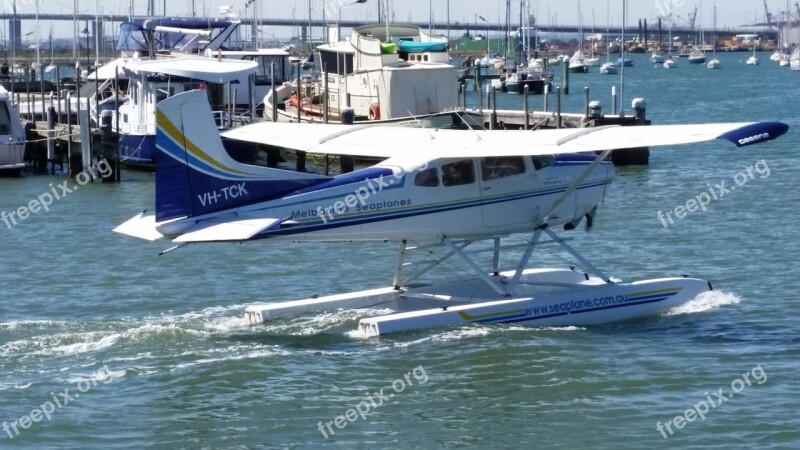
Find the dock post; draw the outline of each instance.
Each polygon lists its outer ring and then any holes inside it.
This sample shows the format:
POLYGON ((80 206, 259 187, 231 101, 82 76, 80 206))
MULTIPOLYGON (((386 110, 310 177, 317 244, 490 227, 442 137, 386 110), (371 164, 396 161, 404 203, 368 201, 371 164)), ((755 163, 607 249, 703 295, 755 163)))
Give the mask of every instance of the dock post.
POLYGON ((50 175, 55 175, 55 161, 56 157, 55 152, 55 126, 56 112, 54 106, 50 105, 46 110, 47 116, 47 159, 51 165, 50 175))
POLYGON ((481 72, 481 68, 480 64, 476 64, 475 69, 475 81, 474 79, 475 86, 475 90, 480 93, 482 85, 481 72))
MULTIPOLYGON (((482 90, 478 90, 477 93, 478 106, 478 110, 482 113, 484 108, 483 107, 484 103, 483 99, 482 90)), ((487 85, 486 96, 486 107, 487 109, 491 109, 490 91, 490 87, 491 86, 487 85)))
POLYGON ((35 114, 33 114, 33 108, 31 99, 30 86, 30 82, 26 80, 26 89, 28 108, 28 117, 31 121, 33 123, 34 129, 36 126, 35 114))
POLYGON ((590 92, 589 87, 585 87, 584 90, 584 96, 585 106, 584 115, 587 120, 589 116, 589 114, 590 92))
POLYGON ((66 103, 68 112, 67 121, 67 148, 68 170, 70 176, 73 176, 75 167, 73 166, 72 143, 73 140, 72 135, 72 127, 71 104, 71 92, 67 92, 66 99, 66 103))
POLYGON ((61 94, 61 87, 60 80, 59 67, 57 64, 55 70, 56 81, 57 105, 57 123, 61 124, 60 123, 62 119, 61 94))
POLYGON ((492 111, 490 118, 490 129, 493 130, 497 128, 497 116, 496 93, 497 90, 495 86, 491 85, 491 89, 492 111))
POLYGON ((529 88, 528 84, 523 85, 523 98, 524 120, 524 124, 523 129, 527 131, 529 128, 529 119, 530 115, 528 102, 529 88))
POLYGON ((91 158, 91 131, 89 123, 90 119, 89 109, 87 104, 87 108, 80 108, 79 113, 79 118, 81 137, 82 163, 82 171, 88 171, 91 158))
POLYGON ((632 103, 632 107, 634 112, 634 117, 638 123, 643 124, 646 120, 646 100, 643 98, 635 98, 632 103))
POLYGON ((561 88, 560 86, 556 88, 557 111, 556 114, 557 121, 556 128, 558 129, 562 128, 561 103, 561 88))
POLYGON ((254 83, 255 74, 251 74, 248 78, 249 84, 249 92, 250 114, 250 123, 254 123, 256 119, 256 115, 255 111, 256 107, 255 94, 254 89, 255 91, 255 81, 254 83))
MULTIPOLYGON (((297 113, 297 123, 301 123, 302 103, 301 88, 301 65, 299 61, 296 64, 296 83, 297 113)), ((303 167, 305 164, 305 152, 303 155, 303 167)), ((298 161, 298 171, 302 171, 299 168, 299 158, 298 161)), ((303 168, 302 172, 306 171, 303 168)))
MULTIPOLYGON (((95 123, 98 128, 101 126, 100 116, 99 103, 100 99, 99 84, 99 78, 96 72, 95 73, 95 113, 95 123)), ((89 108, 88 99, 87 100, 87 109, 89 108)))
POLYGON ((617 95, 616 86, 612 86, 612 115, 617 115, 617 109, 618 111, 617 104, 617 95))
MULTIPOLYGON (((353 172, 354 168, 354 157, 350 156, 340 155, 340 166, 342 174, 346 173, 353 172)), ((348 125, 353 125, 355 117, 355 112, 353 108, 348 106, 342 111, 341 118, 341 123, 348 125)))
POLYGON ((462 101, 462 109, 465 110, 466 110, 466 83, 462 83, 461 85, 462 101))
POLYGON ((563 94, 568 96, 569 92, 569 77, 570 79, 569 65, 568 61, 564 61, 566 62, 562 63, 563 67, 563 94))
POLYGON ((238 92, 238 88, 233 88, 231 96, 229 99, 229 112, 230 110, 229 119, 229 128, 234 128, 234 118, 236 110, 235 111, 236 103, 235 103, 237 96, 238 92))
POLYGON ((277 94, 275 82, 275 64, 274 61, 271 65, 271 88, 272 86, 271 95, 271 103, 272 107, 271 112, 271 116, 272 122, 277 122, 277 114, 278 116, 277 107, 277 94))
POLYGON ((549 83, 545 83, 544 92, 544 104, 543 108, 544 112, 548 112, 549 106, 550 85, 549 83))
MULTIPOLYGON (((323 118, 325 124, 329 123, 329 79, 327 69, 327 64, 325 64, 323 71, 325 75, 324 84, 323 107, 323 118)), ((327 155, 326 160, 327 162, 327 155)))

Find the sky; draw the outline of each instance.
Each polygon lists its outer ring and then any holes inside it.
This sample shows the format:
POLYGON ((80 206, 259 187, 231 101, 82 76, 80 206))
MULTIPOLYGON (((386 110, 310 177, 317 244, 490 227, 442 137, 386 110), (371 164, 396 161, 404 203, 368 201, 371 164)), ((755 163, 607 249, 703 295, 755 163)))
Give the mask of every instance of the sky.
MULTIPOLYGON (((274 17, 307 20, 310 6, 314 17, 321 18, 324 3, 329 17, 338 15, 338 6, 353 0, 248 0, 254 3, 246 9, 247 0, 155 0, 157 13, 162 14, 165 3, 168 15, 191 16, 193 3, 197 15, 217 16, 220 6, 231 5, 233 10, 250 17, 255 7, 260 17, 274 17)), ((549 24, 578 25, 578 3, 582 5, 583 25, 589 29, 594 22, 601 30, 610 19, 611 25, 622 24, 622 0, 530 0, 533 15, 538 10, 539 24, 545 26, 549 24)), ((653 24, 659 15, 673 13, 676 24, 681 24, 693 11, 696 4, 699 8, 698 23, 710 29, 713 23, 713 0, 628 0, 628 22, 635 25, 640 18, 646 18, 653 24)), ((763 20, 765 16, 763 0, 718 0, 717 28, 734 27, 763 20)), ((450 22, 475 23, 477 14, 492 22, 502 22, 505 12, 505 0, 450 0, 450 22)), ((131 0, 38 0, 40 12, 72 14, 76 2, 81 13, 94 13, 99 9, 102 14, 127 14, 131 0)), ((391 3, 395 20, 399 22, 411 20, 427 22, 431 6, 435 20, 445 21, 448 0, 382 0, 391 3)), ((345 7, 342 11, 342 18, 371 22, 377 19, 378 0, 367 0, 366 3, 345 7)), ((4 10, 10 14, 12 2, 16 1, 18 13, 35 13, 37 0, 3 0, 4 10)), ((54 31, 55 36, 67 36, 73 34, 70 22, 55 22, 54 31)), ((772 14, 786 9, 786 0, 766 0, 772 14)), ((263 33, 286 37, 291 36, 293 29, 268 27, 263 33)), ((146 13, 147 0, 135 0, 134 12, 138 15, 146 13)), ((40 36, 46 37, 51 25, 43 21, 40 25, 40 36)), ((512 0, 512 17, 518 17, 519 0, 512 0)), ((31 22, 23 25, 23 35, 35 28, 31 22)))

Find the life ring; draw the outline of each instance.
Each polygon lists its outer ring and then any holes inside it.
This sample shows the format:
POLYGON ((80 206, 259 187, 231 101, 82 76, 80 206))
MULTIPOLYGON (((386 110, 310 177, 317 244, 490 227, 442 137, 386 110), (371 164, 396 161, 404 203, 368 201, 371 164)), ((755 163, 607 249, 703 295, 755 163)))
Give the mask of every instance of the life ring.
POLYGON ((381 117, 380 112, 380 105, 377 103, 375 103, 369 106, 369 120, 380 120, 381 117))

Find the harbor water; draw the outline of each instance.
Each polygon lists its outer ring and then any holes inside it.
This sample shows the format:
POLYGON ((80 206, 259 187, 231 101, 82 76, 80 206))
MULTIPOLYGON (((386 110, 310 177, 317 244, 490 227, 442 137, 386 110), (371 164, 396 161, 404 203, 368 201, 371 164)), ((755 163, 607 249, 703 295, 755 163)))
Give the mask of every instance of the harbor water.
MULTIPOLYGON (((382 311, 351 311, 301 316, 250 327, 242 315, 246 305, 385 286, 391 282, 396 243, 192 245, 158 256, 171 243, 139 241, 111 232, 115 226, 154 204, 154 175, 125 171, 118 185, 42 175, 0 180, 0 211, 11 212, 47 194, 54 197, 51 205, 13 223, 0 222, 0 287, 0 447, 86 449, 427 448, 798 448, 800 444, 799 392, 800 314, 795 266, 800 249, 797 136, 800 129, 800 74, 779 67, 762 54, 760 67, 745 66, 746 53, 720 54, 723 70, 713 71, 680 60, 676 71, 651 66, 646 55, 632 55, 636 67, 626 69, 625 111, 634 97, 647 98, 648 118, 657 123, 782 120, 792 127, 786 136, 770 143, 739 149, 724 141, 652 150, 650 165, 620 168, 591 229, 563 232, 584 255, 612 276, 626 280, 688 275, 710 280, 716 291, 660 316, 602 326, 534 329, 517 326, 469 326, 413 332, 367 339, 355 332, 359 318, 382 311), (704 194, 715 196, 704 209, 678 216, 675 210, 704 194)), ((612 87, 620 78, 592 73, 571 76, 571 94, 563 98, 565 112, 582 111, 584 85, 608 114, 612 87)), ((532 266, 567 267, 575 264, 551 247, 533 257, 532 266)), ((523 99, 499 93, 498 107, 519 110, 523 99)), ((463 274, 467 268, 453 261, 449 273, 463 274)), ((531 107, 541 108, 542 96, 531 96, 531 107)))

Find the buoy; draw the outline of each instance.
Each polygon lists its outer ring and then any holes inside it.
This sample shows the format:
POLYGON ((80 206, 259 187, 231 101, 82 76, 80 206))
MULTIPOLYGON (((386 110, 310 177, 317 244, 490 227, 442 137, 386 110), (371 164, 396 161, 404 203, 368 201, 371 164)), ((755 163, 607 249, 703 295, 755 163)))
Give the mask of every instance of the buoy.
POLYGON ((380 120, 381 117, 380 112, 380 105, 377 103, 373 103, 369 108, 369 120, 380 120))

